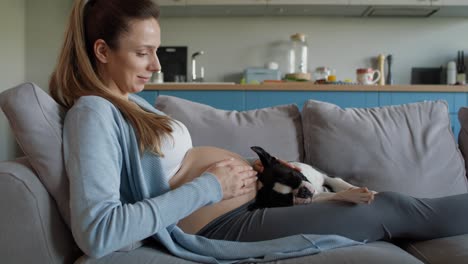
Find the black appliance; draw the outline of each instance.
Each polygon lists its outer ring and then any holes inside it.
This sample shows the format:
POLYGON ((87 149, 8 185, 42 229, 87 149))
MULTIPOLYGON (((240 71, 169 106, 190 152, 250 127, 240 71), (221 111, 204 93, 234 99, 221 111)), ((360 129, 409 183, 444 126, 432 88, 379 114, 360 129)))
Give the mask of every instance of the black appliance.
POLYGON ((161 70, 163 74, 164 78, 164 82, 187 82, 187 68, 188 48, 185 46, 160 46, 157 51, 157 53, 161 66, 161 70))
POLYGON ((424 85, 435 84, 441 84, 446 83, 446 68, 445 70, 442 66, 440 67, 429 68, 421 67, 416 67, 412 68, 411 77, 411 84, 420 84, 424 85))

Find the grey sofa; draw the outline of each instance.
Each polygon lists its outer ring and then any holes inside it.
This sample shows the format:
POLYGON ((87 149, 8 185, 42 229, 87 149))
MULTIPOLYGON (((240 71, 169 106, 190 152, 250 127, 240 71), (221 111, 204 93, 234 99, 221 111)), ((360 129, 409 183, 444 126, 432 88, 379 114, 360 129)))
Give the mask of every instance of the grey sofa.
MULTIPOLYGON (((244 112, 224 111, 178 98, 159 96, 156 106, 186 124, 192 134, 194 145, 203 145, 209 142, 238 152, 246 156, 250 154, 246 148, 253 143, 264 146, 281 158, 309 162, 331 174, 340 176, 357 185, 365 185, 378 191, 395 190, 418 196, 432 197, 467 192, 464 160, 451 132, 445 103, 438 101, 371 109, 345 109, 323 102, 309 101, 300 113, 295 105, 280 106, 244 112), (409 174, 401 175, 399 169, 406 169, 409 174), (236 127, 239 136, 230 134, 236 127), (381 140, 379 145, 372 142, 376 138, 381 140), (399 150, 392 155, 390 148, 399 150), (363 142, 371 142, 363 148, 363 142), (408 134, 410 142, 404 141, 408 134), (321 146, 318 141, 328 143, 321 146)), ((148 241, 140 247, 115 252, 99 259, 84 256, 75 243, 68 227, 66 176, 61 172, 60 133, 63 112, 48 95, 35 85, 29 83, 10 89, 0 95, 0 104, 26 157, 0 163, 0 245, 1 263, 194 263, 173 256, 154 241, 148 241)), ((468 263, 468 234, 425 241, 411 241, 373 242, 362 245, 335 249, 304 257, 281 260, 276 263, 468 263)), ((462 131, 459 140, 465 140, 463 121, 468 114, 466 109, 461 112, 462 131)), ((461 141, 462 153, 465 143, 461 141)))

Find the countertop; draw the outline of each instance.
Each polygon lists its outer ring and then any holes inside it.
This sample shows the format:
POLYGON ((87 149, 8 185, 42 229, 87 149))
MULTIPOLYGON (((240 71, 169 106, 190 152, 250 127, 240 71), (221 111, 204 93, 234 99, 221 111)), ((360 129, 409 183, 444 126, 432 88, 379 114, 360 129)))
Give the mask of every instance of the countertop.
POLYGON ((387 85, 383 86, 375 85, 352 85, 316 84, 309 82, 285 82, 283 83, 244 84, 224 83, 182 83, 160 84, 147 84, 144 90, 219 90, 260 91, 351 91, 370 92, 381 91, 416 92, 468 92, 468 85, 463 86, 451 85, 387 85))

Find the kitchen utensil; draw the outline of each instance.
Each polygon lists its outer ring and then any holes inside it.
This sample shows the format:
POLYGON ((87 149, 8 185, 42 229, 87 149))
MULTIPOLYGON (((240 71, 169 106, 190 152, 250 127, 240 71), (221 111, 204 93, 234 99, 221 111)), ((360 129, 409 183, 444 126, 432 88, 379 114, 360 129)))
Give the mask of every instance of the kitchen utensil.
POLYGON ((466 69, 464 61, 464 51, 458 51, 457 58, 457 84, 464 85, 466 84, 466 69))
POLYGON ((392 74, 392 67, 393 61, 393 57, 390 53, 390 55, 388 55, 386 59, 387 63, 387 71, 386 84, 388 85, 392 85, 394 82, 392 74))
POLYGON ((381 75, 378 81, 379 85, 385 85, 385 81, 384 72, 385 72, 384 68, 385 62, 385 58, 386 58, 384 54, 379 54, 377 58, 378 60, 378 70, 380 71, 381 75))
POLYGON ((379 70, 375 70, 371 68, 359 68, 361 69, 357 69, 356 74, 357 72, 357 80, 358 84, 365 85, 370 85, 375 84, 379 81, 382 76, 381 72, 379 70), (378 76, 375 78, 373 77, 378 76))

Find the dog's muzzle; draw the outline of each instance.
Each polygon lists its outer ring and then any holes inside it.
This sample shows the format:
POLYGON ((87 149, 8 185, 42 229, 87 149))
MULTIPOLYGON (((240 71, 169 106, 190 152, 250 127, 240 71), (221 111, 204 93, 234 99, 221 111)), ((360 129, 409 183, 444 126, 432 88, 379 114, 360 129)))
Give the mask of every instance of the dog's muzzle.
POLYGON ((294 205, 303 204, 307 204, 312 202, 312 198, 315 191, 311 183, 307 182, 308 181, 303 181, 300 186, 299 188, 293 190, 294 204, 294 205))

